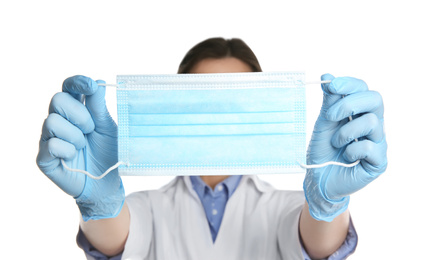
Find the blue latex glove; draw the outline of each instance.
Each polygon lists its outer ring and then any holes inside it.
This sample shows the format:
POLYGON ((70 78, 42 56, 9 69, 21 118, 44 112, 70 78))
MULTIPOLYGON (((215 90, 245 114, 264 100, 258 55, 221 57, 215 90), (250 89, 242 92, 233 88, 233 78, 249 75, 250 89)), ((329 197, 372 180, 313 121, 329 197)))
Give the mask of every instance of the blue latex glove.
POLYGON ((107 169, 117 162, 117 127, 106 108, 105 99, 105 87, 97 85, 103 81, 96 82, 89 78, 82 76, 75 76, 65 80, 62 87, 63 92, 57 93, 52 99, 49 109, 49 115, 43 125, 37 160, 37 164, 43 173, 65 192, 75 198, 84 220, 110 218, 117 216, 121 210, 124 202, 124 190, 121 179, 116 169, 100 180, 94 180, 81 173, 71 172, 63 168, 60 159, 64 159, 70 168, 85 170, 96 176, 100 175, 107 169))
POLYGON ((314 169, 308 169, 304 182, 304 188, 306 199, 309 205, 310 213, 315 219, 329 222, 346 210, 349 202, 349 195, 363 188, 387 169, 387 147, 383 125, 383 116, 384 110, 381 95, 374 91, 369 91, 365 81, 348 77, 335 78, 329 74, 322 75, 322 80, 331 80, 331 83, 321 84, 324 93, 323 102, 320 114, 316 122, 307 153, 307 165, 319 164, 331 161, 343 162, 348 164, 360 159, 360 163, 354 167, 348 168, 333 165, 314 169), (349 121, 348 116, 353 116, 353 120, 349 121), (353 141, 358 137, 358 142, 353 141))

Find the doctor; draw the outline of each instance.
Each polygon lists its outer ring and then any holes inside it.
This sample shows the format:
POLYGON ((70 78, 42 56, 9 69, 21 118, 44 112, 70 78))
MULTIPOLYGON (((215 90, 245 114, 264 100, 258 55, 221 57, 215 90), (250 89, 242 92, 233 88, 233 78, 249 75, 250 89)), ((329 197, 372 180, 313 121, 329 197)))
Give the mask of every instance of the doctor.
MULTIPOLYGON (((337 78, 325 73, 321 80, 332 80, 322 85, 324 98, 320 114, 315 126, 307 154, 307 164, 317 164, 332 160, 350 163, 360 160, 359 164, 350 168, 331 166, 315 169, 308 169, 304 181, 304 191, 279 191, 254 176, 206 176, 178 177, 160 190, 137 192, 125 197, 122 182, 116 170, 100 180, 93 180, 80 173, 72 173, 63 168, 60 158, 74 166, 82 164, 94 174, 100 174, 117 162, 117 126, 108 113, 104 100, 105 88, 96 84, 104 82, 77 75, 67 79, 63 82, 63 91, 53 96, 49 109, 49 115, 43 125, 37 164, 43 173, 64 191, 75 198, 82 216, 78 238, 78 244, 85 252, 88 259, 319 259, 343 259, 355 251, 357 243, 357 237, 347 208, 351 194, 359 190, 378 177, 387 167, 386 151, 387 147, 383 127, 383 104, 381 96, 377 92, 369 91, 364 81, 350 77, 337 78), (349 121, 349 116, 353 116, 355 120, 349 121)), ((179 67, 179 73, 225 73, 262 71, 257 59, 249 47, 239 39, 212 38, 198 44, 188 52, 179 67)))

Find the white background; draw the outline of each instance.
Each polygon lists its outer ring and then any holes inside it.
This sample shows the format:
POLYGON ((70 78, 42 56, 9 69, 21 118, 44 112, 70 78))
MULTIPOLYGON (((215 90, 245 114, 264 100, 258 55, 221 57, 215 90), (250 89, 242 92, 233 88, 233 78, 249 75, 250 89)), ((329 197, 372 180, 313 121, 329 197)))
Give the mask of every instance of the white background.
MULTIPOLYGON (((75 244, 79 215, 74 200, 60 190, 38 170, 35 162, 42 123, 46 117, 51 97, 61 89, 62 81, 69 76, 80 74, 114 83, 117 74, 176 73, 177 67, 187 50, 204 39, 215 36, 243 38, 259 58, 264 71, 304 70, 307 74, 307 80, 318 80, 321 74, 328 72, 336 76, 351 76, 364 79, 370 88, 381 93, 385 104, 385 123, 389 148, 388 152, 389 168, 379 179, 352 196, 350 208, 359 236, 358 250, 350 259, 414 259, 426 256, 429 231, 426 216, 428 173, 428 158, 427 121, 429 85, 427 79, 429 64, 428 10, 426 1, 282 1, 219 1, 3 1, 0 5, 0 76, 2 89, 1 118, 1 217, 2 259, 5 253, 19 259, 84 259, 82 252, 75 244)), ((123 177, 127 194, 139 190, 159 188, 172 177, 123 177)), ((320 106, 322 93, 318 85, 308 87, 308 130, 310 134, 320 106)), ((278 175, 264 177, 277 187, 284 189, 301 189, 304 175, 278 175)), ((109 89, 107 96, 109 110, 116 117, 115 89, 109 89)))

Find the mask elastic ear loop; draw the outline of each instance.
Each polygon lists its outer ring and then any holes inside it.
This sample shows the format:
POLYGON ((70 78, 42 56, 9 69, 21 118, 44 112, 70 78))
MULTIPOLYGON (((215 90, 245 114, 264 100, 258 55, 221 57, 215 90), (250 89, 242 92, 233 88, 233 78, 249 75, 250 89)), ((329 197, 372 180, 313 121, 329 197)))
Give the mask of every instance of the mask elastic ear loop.
POLYGON ((101 83, 97 83, 98 86, 115 87, 118 87, 120 85, 116 84, 111 84, 101 83))
MULTIPOLYGON (((303 164, 299 162, 300 167, 307 169, 321 168, 324 167, 331 165, 335 165, 349 168, 358 165, 360 162, 360 160, 355 161, 355 162, 348 164, 343 163, 334 161, 329 161, 321 164, 317 164, 309 165, 303 164)), ((332 81, 330 80, 322 80, 324 81, 308 82, 305 83, 306 85, 311 84, 322 84, 329 83, 332 81)), ((353 120, 352 116, 349 116, 348 118, 350 122, 351 121, 353 120)), ((358 142, 357 138, 356 140, 355 138, 355 142, 358 142)))
POLYGON ((354 162, 349 164, 341 163, 342 162, 331 161, 320 164, 306 165, 298 162, 300 166, 301 167, 307 169, 320 168, 325 167, 331 165, 335 165, 344 167, 348 168, 353 167, 359 164, 360 162, 360 160, 358 160, 354 162))
POLYGON ((119 167, 121 165, 127 165, 129 164, 121 161, 120 161, 108 169, 102 174, 99 176, 95 176, 86 171, 78 169, 73 169, 67 166, 64 160, 62 159, 61 158, 61 163, 63 167, 69 171, 74 172, 78 172, 86 175, 91 178, 95 180, 99 180, 103 178, 112 171, 119 167))

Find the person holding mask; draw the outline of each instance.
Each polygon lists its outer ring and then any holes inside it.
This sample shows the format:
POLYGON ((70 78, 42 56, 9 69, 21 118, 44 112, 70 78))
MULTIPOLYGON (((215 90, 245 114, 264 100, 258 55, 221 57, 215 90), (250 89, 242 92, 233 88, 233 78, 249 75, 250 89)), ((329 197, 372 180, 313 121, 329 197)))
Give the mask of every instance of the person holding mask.
MULTIPOLYGON (((384 172, 387 166, 386 152, 387 148, 383 126, 383 103, 380 94, 370 90, 362 80, 347 77, 337 78, 325 73, 321 78, 332 82, 322 84, 324 98, 321 112, 315 126, 307 154, 307 162, 333 161, 342 156, 348 162, 361 161, 356 166, 349 168, 333 166, 307 170, 304 182, 304 191, 279 191, 254 176, 179 176, 160 190, 135 192, 125 198, 122 182, 116 169, 101 180, 93 180, 82 174, 68 172, 61 164, 61 159, 75 163, 80 160, 98 176, 117 162, 117 126, 108 113, 104 99, 105 87, 97 85, 102 83, 83 76, 76 76, 66 79, 63 84, 63 92, 57 93, 52 99, 49 110, 50 114, 43 124, 37 163, 42 172, 64 191, 75 198, 82 215, 78 237, 78 244, 85 252, 88 259, 320 259, 343 259, 354 252, 357 245, 357 235, 350 218, 348 209, 349 195, 364 187, 384 172), (349 116, 355 116, 354 121, 349 121, 349 116)), ((211 38, 196 45, 186 54, 179 67, 178 73, 217 73, 262 72, 261 66, 251 49, 240 39, 211 38)))

